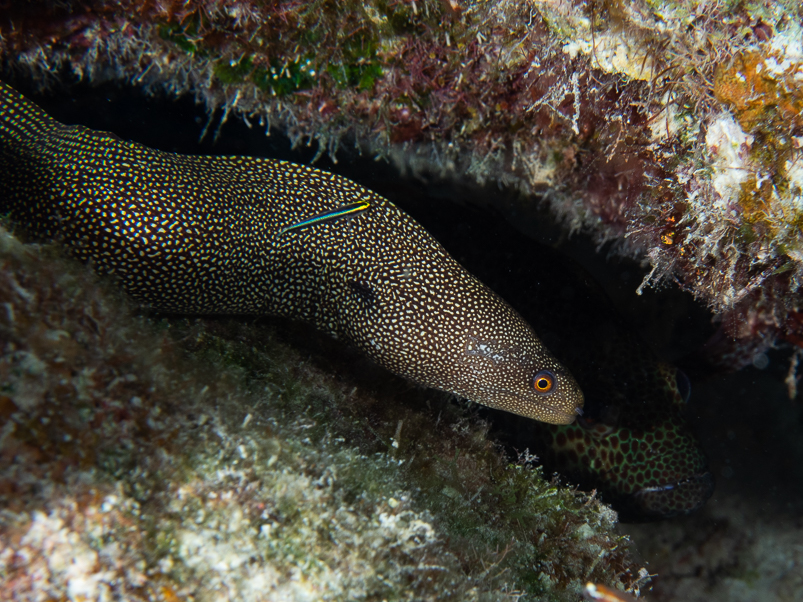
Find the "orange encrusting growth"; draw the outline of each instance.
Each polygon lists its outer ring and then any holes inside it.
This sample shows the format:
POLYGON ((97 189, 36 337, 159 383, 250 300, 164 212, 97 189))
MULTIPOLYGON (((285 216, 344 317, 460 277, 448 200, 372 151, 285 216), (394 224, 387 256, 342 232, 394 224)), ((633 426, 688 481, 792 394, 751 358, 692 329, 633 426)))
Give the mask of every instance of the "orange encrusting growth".
POLYGON ((585 586, 583 593, 585 600, 607 602, 636 602, 636 598, 626 592, 615 590, 604 585, 588 582, 585 586))
POLYGON ((756 52, 751 52, 737 57, 727 66, 720 66, 715 73, 714 84, 714 93, 718 101, 729 104, 742 128, 749 133, 761 126, 766 126, 773 122, 791 124, 795 127, 803 127, 803 91, 795 77, 798 65, 791 65, 782 73, 773 73, 767 65, 767 60, 775 58, 756 52))

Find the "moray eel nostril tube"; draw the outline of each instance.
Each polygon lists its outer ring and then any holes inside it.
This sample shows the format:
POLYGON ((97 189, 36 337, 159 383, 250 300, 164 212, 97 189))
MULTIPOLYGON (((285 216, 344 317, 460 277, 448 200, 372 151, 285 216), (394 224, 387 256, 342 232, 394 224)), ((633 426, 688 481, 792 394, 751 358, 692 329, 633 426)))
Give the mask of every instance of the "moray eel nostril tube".
POLYGON ((583 404, 583 395, 571 374, 553 358, 526 322, 511 307, 460 266, 421 226, 385 199, 344 178, 301 165, 261 158, 187 156, 158 151, 105 133, 59 123, 5 84, 0 83, 0 210, 35 236, 61 241, 79 259, 91 262, 100 273, 112 274, 137 301, 158 310, 204 314, 276 314, 306 321, 333 335, 349 341, 386 369, 426 386, 444 390, 485 405, 555 424, 572 423, 583 404))

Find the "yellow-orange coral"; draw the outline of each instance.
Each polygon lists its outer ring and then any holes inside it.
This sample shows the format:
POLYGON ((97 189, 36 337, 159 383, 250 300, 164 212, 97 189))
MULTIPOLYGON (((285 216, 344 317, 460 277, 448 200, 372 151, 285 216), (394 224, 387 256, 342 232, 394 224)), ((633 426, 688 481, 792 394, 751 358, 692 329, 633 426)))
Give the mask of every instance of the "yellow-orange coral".
POLYGON ((801 219, 794 206, 784 202, 790 185, 787 170, 787 164, 793 149, 791 133, 803 126, 803 92, 799 80, 803 65, 772 53, 750 52, 736 57, 729 66, 720 66, 715 73, 714 90, 717 99, 729 105, 744 132, 756 136, 749 155, 754 171, 742 184, 739 202, 743 210, 746 224, 763 224, 774 237, 786 225, 801 219))
POLYGON ((715 73, 714 94, 719 101, 730 105, 741 127, 749 133, 761 126, 784 125, 803 126, 803 90, 794 77, 800 65, 794 63, 779 74, 768 67, 767 61, 775 57, 766 57, 757 51, 738 56, 728 67, 720 66, 715 73))

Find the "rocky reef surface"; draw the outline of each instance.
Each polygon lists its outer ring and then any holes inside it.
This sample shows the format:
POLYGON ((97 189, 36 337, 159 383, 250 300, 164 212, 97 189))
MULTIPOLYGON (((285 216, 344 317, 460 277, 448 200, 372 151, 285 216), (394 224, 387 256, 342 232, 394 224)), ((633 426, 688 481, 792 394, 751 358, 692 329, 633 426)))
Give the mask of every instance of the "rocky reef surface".
POLYGON ((0 590, 4 599, 135 600, 577 600, 587 579, 637 591, 649 582, 648 573, 629 556, 627 536, 615 534, 616 514, 594 497, 547 480, 529 463, 512 464, 487 437, 487 425, 468 409, 451 403, 444 394, 412 388, 319 334, 282 322, 172 319, 160 321, 134 315, 112 287, 99 284, 86 268, 61 257, 55 248, 23 244, 0 229, 0 458, 0 590))
POLYGON ((644 259, 652 266, 640 288, 672 280, 708 305, 721 320, 722 334, 705 349, 705 360, 730 370, 746 366, 775 342, 803 342, 798 297, 803 264, 803 236, 800 229, 803 200, 803 92, 803 31, 799 6, 786 2, 736 3, 712 0, 690 2, 436 1, 330 3, 322 0, 265 3, 252 0, 129 1, 85 0, 65 4, 33 1, 4 4, 0 10, 0 57, 10 69, 34 73, 42 86, 69 73, 94 81, 116 79, 177 94, 191 93, 217 115, 209 124, 235 116, 282 130, 297 143, 317 143, 319 152, 336 155, 340 144, 357 145, 366 152, 394 159, 403 170, 514 186, 525 193, 520 210, 536 204, 532 193, 540 193, 568 230, 588 230, 600 241, 615 241, 614 251, 644 259))
MULTIPOLYGON (((525 194, 493 206, 522 222, 535 222, 546 205, 566 231, 585 230, 620 254, 649 260, 647 283, 675 282, 713 308, 721 328, 702 359, 732 370, 750 363, 770 369, 696 388, 691 401, 718 480, 718 490, 702 515, 663 525, 626 526, 659 576, 649 600, 794 600, 800 590, 799 520, 800 410, 783 399, 797 388, 796 374, 777 367, 787 359, 767 350, 771 344, 800 342, 799 304, 801 19, 794 5, 721 3, 406 2, 333 4, 325 2, 84 2, 63 3, 0 3, 0 53, 6 72, 71 100, 64 81, 117 81, 172 95, 192 94, 211 110, 206 141, 233 115, 284 131, 295 143, 343 159, 356 143, 363 153, 388 157, 401 171, 503 185, 525 194)), ((34 402, 24 411, 0 389, 3 455, 0 576, 20 597, 87 598, 122 592, 133 599, 245 599, 265 592, 296 598, 380 596, 400 591, 425 599, 452 592, 455 599, 515 599, 522 590, 536 599, 576 599, 584 578, 644 589, 645 580, 609 531, 613 519, 595 500, 579 519, 551 513, 552 501, 575 508, 591 499, 544 483, 537 471, 509 466, 493 454, 476 417, 388 378, 354 356, 336 363, 340 350, 319 354, 326 341, 270 323, 263 330, 233 322, 138 322, 113 294, 98 303, 94 280, 45 249, 44 279, 78 282, 89 293, 72 310, 16 337, 19 345, 55 345, 60 351, 44 364, 25 364, 28 351, 4 348, 2 382, 22 383, 34 402), (138 342, 110 361, 75 355, 104 324, 104 333, 137 331, 138 342), (411 405, 411 414, 384 414, 379 399, 411 405), (308 541, 292 549, 276 549, 271 533, 308 541), (336 544, 342 544, 360 573, 342 570, 336 544), (369 540, 385 546, 387 554, 371 555, 360 545, 369 540), (120 311, 98 322, 97 303, 120 311), (411 435, 437 421, 432 440, 411 435), (38 377, 53 370, 52 391, 47 394, 38 377), (66 415, 51 431, 44 428, 59 412, 66 415), (77 409, 64 400, 84 391, 77 409), (90 334, 69 334, 74 320, 90 334), (145 399, 145 409, 127 405, 145 399)), ((17 303, 40 287, 40 274, 4 287, 1 301, 17 303)), ((6 315, 8 329, 33 306, 30 302, 6 315)), ((3 262, 3 274, 14 273, 19 246, 3 262)), ((61 292, 40 297, 54 316, 61 292)), ((635 290, 641 277, 630 266, 626 292, 635 290)), ((653 330, 670 330, 675 321, 657 320, 653 330)))

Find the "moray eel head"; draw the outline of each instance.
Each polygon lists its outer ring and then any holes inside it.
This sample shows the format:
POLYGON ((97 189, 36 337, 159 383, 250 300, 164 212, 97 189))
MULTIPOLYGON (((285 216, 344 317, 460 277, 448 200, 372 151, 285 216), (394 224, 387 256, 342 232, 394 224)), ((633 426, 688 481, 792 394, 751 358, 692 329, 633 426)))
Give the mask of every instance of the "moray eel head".
POLYGON ((584 400, 580 387, 568 370, 550 353, 523 318, 496 294, 467 273, 438 246, 434 246, 434 256, 427 265, 410 269, 413 274, 426 274, 420 278, 399 279, 359 285, 362 296, 371 300, 365 312, 348 311, 348 326, 342 330, 348 338, 378 363, 413 381, 451 393, 483 405, 551 424, 571 424, 581 412, 584 400), (435 282, 433 273, 444 273, 436 298, 429 294, 426 277, 435 282))
POLYGON ((632 494, 626 502, 628 508, 627 512, 639 517, 654 518, 666 518, 693 513, 699 509, 712 494, 714 486, 713 476, 708 470, 676 481, 642 488, 632 494))
POLYGON ((522 383, 518 387, 513 384, 506 388, 493 387, 484 391, 491 393, 483 404, 501 409, 546 423, 556 425, 572 424, 582 411, 583 395, 575 380, 568 371, 561 367, 552 367, 539 369, 535 366, 525 367, 516 363, 510 366, 497 366, 497 372, 504 372, 513 377, 505 380, 510 383, 522 383))
MULTIPOLYGON (((511 345, 505 345, 493 340, 487 340, 471 335, 467 336, 461 363, 454 368, 456 382, 462 382, 462 390, 459 394, 488 406, 497 408, 543 422, 559 425, 572 423, 582 411, 584 400, 582 391, 573 377, 543 346, 534 334, 511 345)), ((529 327, 523 324, 513 332, 530 331, 529 327)))

